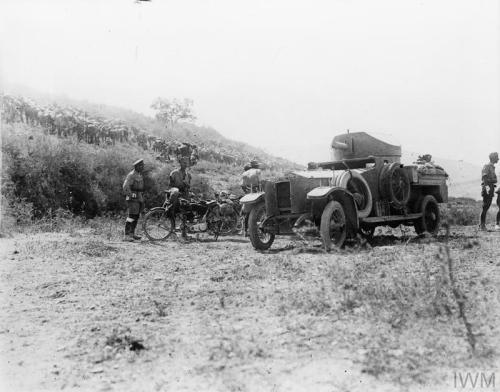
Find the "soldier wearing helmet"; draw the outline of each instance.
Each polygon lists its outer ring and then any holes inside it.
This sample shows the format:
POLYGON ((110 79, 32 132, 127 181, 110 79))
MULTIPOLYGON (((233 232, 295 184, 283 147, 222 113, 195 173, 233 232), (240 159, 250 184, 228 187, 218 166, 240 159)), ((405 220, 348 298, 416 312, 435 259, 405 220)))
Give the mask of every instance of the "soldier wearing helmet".
MULTIPOLYGON (((489 158, 490 162, 485 165, 482 170, 482 190, 481 194, 483 201, 482 212, 480 218, 480 230, 486 231, 486 218, 487 212, 491 205, 494 195, 497 182, 497 177, 495 171, 495 164, 499 161, 498 152, 494 152, 489 154, 489 158)), ((495 230, 500 230, 500 211, 497 213, 495 230)), ((497 204, 500 204, 500 195, 497 190, 497 204)))
POLYGON ((125 225, 125 234, 124 241, 130 241, 139 240, 142 238, 134 233, 142 210, 144 206, 144 201, 143 197, 144 185, 143 175, 144 167, 144 161, 140 159, 133 163, 134 168, 127 176, 123 185, 123 190, 126 196, 128 211, 128 216, 125 225))

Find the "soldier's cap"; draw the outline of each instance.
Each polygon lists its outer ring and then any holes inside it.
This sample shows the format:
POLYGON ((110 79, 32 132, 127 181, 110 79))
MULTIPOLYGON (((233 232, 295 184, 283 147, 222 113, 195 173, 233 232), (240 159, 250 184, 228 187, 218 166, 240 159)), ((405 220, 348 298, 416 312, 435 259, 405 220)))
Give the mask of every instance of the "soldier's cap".
POLYGON ((258 168, 259 166, 259 164, 256 160, 252 160, 250 163, 251 167, 254 168, 258 168))
POLYGON ((498 160, 498 152, 493 152, 489 154, 489 159, 491 160, 497 158, 498 160))
POLYGON ((133 164, 134 167, 142 163, 143 165, 144 163, 143 159, 138 159, 140 160, 135 161, 133 164))
POLYGON ((251 169, 251 165, 249 164, 245 164, 244 167, 245 172, 246 171, 250 169, 251 169))

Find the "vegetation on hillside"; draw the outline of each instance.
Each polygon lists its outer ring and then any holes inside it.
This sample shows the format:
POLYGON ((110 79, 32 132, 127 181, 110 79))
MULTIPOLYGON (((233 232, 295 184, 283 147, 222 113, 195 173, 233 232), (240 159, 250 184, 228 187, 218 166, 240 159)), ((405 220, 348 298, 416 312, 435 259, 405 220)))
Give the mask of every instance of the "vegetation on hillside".
POLYGON ((129 110, 59 97, 56 101, 40 94, 30 94, 31 97, 6 95, 2 99, 2 217, 10 216, 9 222, 26 223, 39 218, 57 215, 64 211, 87 217, 120 212, 126 207, 122 191, 122 180, 132 168, 132 162, 139 158, 145 159, 146 209, 162 204, 170 172, 176 166, 175 155, 170 155, 166 160, 153 146, 155 140, 169 141, 171 145, 186 143, 199 147, 199 158, 196 165, 191 168, 193 176, 192 191, 204 197, 212 197, 215 190, 228 190, 239 194, 239 184, 243 163, 256 158, 266 169, 263 175, 272 177, 297 165, 283 159, 274 157, 244 143, 229 140, 211 128, 197 126, 187 122, 195 119, 191 100, 183 101, 159 99, 153 105, 157 111, 156 119, 129 110), (90 139, 88 134, 94 126, 95 132, 90 139), (110 137, 114 135, 125 137, 110 137))
MULTIPOLYGON (((19 124, 2 124, 2 215, 19 224, 30 223, 34 219, 55 215, 63 210, 91 218, 97 215, 121 212, 126 207, 122 189, 122 184, 125 176, 132 168, 132 162, 142 157, 146 162, 145 189, 146 208, 161 205, 164 197, 163 190, 168 188, 168 179, 170 171, 174 169, 176 162, 161 162, 155 159, 153 151, 145 151, 137 145, 121 143, 102 146, 78 142, 75 138, 59 138, 54 135, 47 135, 41 129, 19 124)), ((238 194, 240 175, 243 169, 237 166, 200 160, 192 169, 193 176, 192 191, 204 197, 213 197, 214 191, 229 190, 238 194)), ((279 172, 267 170, 265 176, 277 176, 279 172)))

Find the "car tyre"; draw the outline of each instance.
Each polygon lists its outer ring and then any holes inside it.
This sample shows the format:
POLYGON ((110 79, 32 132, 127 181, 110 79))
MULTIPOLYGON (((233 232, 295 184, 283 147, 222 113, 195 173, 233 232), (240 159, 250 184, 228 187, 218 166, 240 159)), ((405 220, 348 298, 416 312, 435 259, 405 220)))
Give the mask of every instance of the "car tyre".
POLYGON ((333 248, 341 248, 345 241, 347 236, 347 222, 345 212, 342 204, 337 201, 333 200, 326 205, 321 217, 320 234, 326 251, 329 251, 333 248))
POLYGON ((440 212, 438 203, 434 196, 430 195, 425 195, 420 201, 417 205, 419 205, 419 211, 424 215, 420 218, 414 222, 414 227, 417 234, 421 234, 427 232, 432 235, 436 235, 439 229, 440 221, 440 212))
POLYGON ((265 250, 269 249, 274 241, 275 236, 274 233, 264 233, 259 227, 266 217, 266 212, 265 203, 261 202, 251 209, 248 219, 248 233, 252 244, 255 249, 260 250, 265 250))
POLYGON ((362 196, 362 200, 361 205, 357 203, 358 211, 358 218, 365 218, 369 216, 372 210, 373 202, 372 194, 369 185, 365 179, 358 170, 351 170, 343 173, 339 178, 337 185, 348 190, 353 195, 357 193, 362 196))

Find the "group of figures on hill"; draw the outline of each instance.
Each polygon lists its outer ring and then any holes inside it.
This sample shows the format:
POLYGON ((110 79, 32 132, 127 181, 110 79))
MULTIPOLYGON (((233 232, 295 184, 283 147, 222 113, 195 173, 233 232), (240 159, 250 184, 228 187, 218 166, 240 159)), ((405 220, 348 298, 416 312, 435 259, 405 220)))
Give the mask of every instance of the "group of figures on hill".
POLYGON ((147 149, 149 144, 153 141, 145 132, 135 127, 128 126, 120 120, 103 118, 98 116, 93 116, 80 109, 72 107, 64 107, 54 104, 48 106, 40 105, 28 98, 3 95, 2 117, 6 123, 21 122, 31 126, 41 126, 45 132, 60 137, 68 137, 75 136, 78 141, 99 145, 104 144, 112 144, 133 141, 147 149))
POLYGON ((196 164, 199 159, 227 165, 242 165, 250 159, 249 155, 239 151, 231 153, 221 144, 210 146, 204 144, 197 146, 191 143, 178 141, 156 136, 116 118, 107 118, 91 114, 81 109, 69 106, 63 107, 56 104, 42 105, 26 97, 9 95, 1 95, 2 107, 2 119, 7 123, 21 122, 34 127, 38 126, 43 128, 44 132, 61 137, 74 137, 80 142, 98 145, 114 145, 118 143, 134 143, 146 150, 150 150, 157 154, 156 159, 162 162, 166 162, 186 156, 190 158, 190 165, 196 164))

